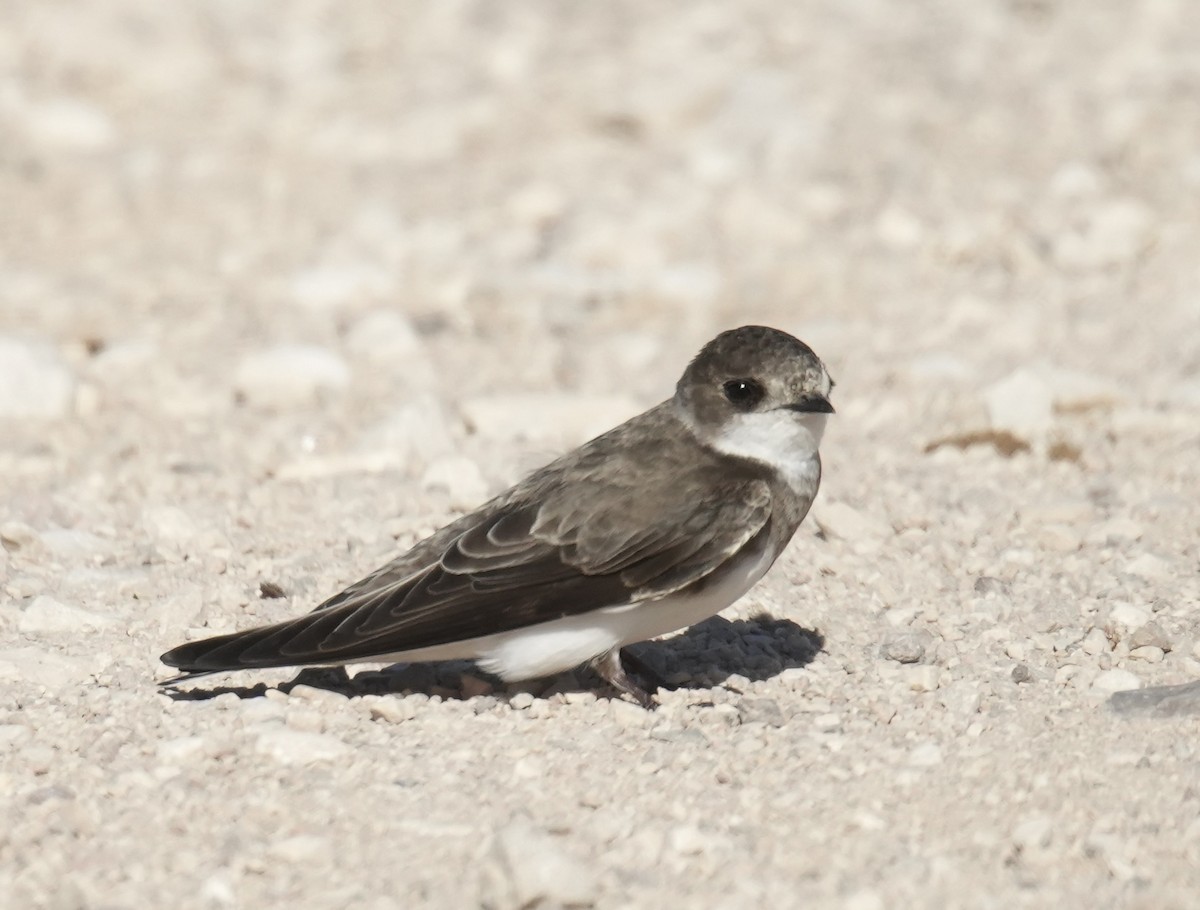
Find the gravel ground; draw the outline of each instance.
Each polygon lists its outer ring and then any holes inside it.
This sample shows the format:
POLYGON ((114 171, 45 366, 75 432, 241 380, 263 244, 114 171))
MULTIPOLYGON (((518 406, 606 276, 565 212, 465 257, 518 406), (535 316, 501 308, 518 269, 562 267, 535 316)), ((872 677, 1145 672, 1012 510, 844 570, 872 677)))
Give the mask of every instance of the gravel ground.
POLYGON ((552 906, 641 907, 1194 907, 1200 890, 1200 697, 1194 689, 1153 690, 1200 680, 1200 143, 1200 18, 1191 0, 750 3, 9 3, 0 4, 0 882, 0 905, 11 908, 552 906), (215 676, 181 699, 157 691, 158 653, 184 639, 300 613, 542 461, 668 395, 687 358, 718 330, 753 321, 778 326, 809 341, 839 380, 819 504, 773 572, 725 616, 637 652, 679 685, 653 714, 605 696, 585 674, 499 691, 467 666, 215 676))

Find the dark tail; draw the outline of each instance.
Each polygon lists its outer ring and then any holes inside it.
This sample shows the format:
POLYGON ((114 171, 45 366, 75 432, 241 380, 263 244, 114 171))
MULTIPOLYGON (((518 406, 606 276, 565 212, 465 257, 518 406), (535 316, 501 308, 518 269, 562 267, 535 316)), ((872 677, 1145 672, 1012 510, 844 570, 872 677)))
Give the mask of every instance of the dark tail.
POLYGON ((278 623, 183 644, 161 655, 160 659, 164 664, 185 671, 180 675, 160 684, 172 685, 200 676, 222 671, 297 666, 308 664, 338 663, 353 655, 321 650, 320 644, 345 617, 340 612, 336 614, 314 613, 278 623))

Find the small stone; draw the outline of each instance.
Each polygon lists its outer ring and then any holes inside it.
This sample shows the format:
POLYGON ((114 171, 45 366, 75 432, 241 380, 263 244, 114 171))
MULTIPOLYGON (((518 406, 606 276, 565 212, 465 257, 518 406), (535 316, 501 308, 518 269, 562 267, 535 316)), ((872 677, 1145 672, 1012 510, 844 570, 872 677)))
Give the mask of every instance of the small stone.
POLYGON ((1028 665, 1021 663, 1017 663, 1013 668, 1011 672, 1011 677, 1014 683, 1020 684, 1032 680, 1032 672, 1028 665))
POLYGON ((267 755, 285 764, 309 764, 340 759, 349 754, 351 750, 343 741, 327 734, 286 729, 272 729, 261 734, 256 744, 257 751, 267 755))
POLYGON ((981 596, 1010 596, 1011 592, 1010 585, 1001 579, 991 576, 981 576, 976 579, 973 588, 975 593, 981 596))
POLYGON ((939 701, 946 708, 956 714, 967 716, 978 714, 982 703, 982 697, 978 683, 968 680, 959 680, 954 682, 950 686, 939 689, 939 701))
POLYGON ((56 653, 46 652, 33 648, 20 648, 0 651, 0 679, 24 680, 52 691, 57 691, 73 687, 77 688, 88 680, 89 666, 78 659, 65 657, 56 653))
POLYGON ((882 211, 876 220, 875 227, 877 236, 886 246, 898 250, 909 250, 921 243, 925 232, 921 221, 908 211, 892 206, 882 211))
POLYGON ((1057 553, 1068 553, 1077 551, 1082 544, 1082 537, 1080 533, 1067 526, 1059 524, 1051 524, 1040 527, 1035 531, 1033 536, 1037 543, 1042 549, 1057 553))
POLYGON ((343 693, 326 688, 301 683, 292 686, 288 691, 289 700, 304 701, 316 704, 339 706, 346 704, 347 698, 343 693))
POLYGON ((157 744, 155 751, 159 761, 171 764, 178 764, 187 762, 211 753, 211 745, 205 737, 199 736, 187 736, 164 741, 157 744))
POLYGON ((350 382, 350 369, 342 358, 323 348, 311 345, 283 345, 254 353, 244 358, 238 367, 234 379, 234 389, 238 396, 252 406, 273 409, 307 405, 318 401, 322 395, 342 391, 350 382))
POLYGON ((180 508, 171 505, 146 509, 142 517, 143 526, 152 539, 161 544, 179 544, 196 538, 200 532, 195 522, 187 512, 180 508))
POLYGON ((302 307, 312 310, 334 310, 348 305, 367 303, 387 297, 393 290, 393 282, 387 272, 370 264, 348 263, 324 265, 304 269, 293 274, 291 285, 291 291, 294 302, 302 307))
POLYGON ((985 401, 991 426, 996 429, 1009 431, 1021 439, 1036 439, 1044 435, 1053 422, 1053 396, 1051 387, 1038 374, 1023 368, 1012 373, 990 386, 984 393, 985 401))
POLYGON ((667 845, 675 852, 684 856, 696 856, 708 852, 713 838, 697 827, 690 825, 677 825, 668 832, 667 839, 667 845))
POLYGON ((99 556, 109 550, 108 542, 94 534, 80 529, 51 528, 41 533, 39 538, 50 552, 58 556, 73 559, 80 559, 99 556))
POLYGON ((330 854, 330 844, 328 839, 313 835, 297 835, 273 843, 267 849, 267 853, 272 857, 281 861, 296 864, 317 860, 330 854))
POLYGON ((831 712, 817 715, 812 722, 813 729, 824 732, 829 732, 841 730, 843 724, 841 715, 831 712))
POLYGON ((742 724, 761 722, 771 727, 782 727, 787 722, 780 705, 774 699, 764 698, 746 698, 741 700, 738 709, 742 724))
POLYGON ((1164 658, 1164 652, 1161 648, 1154 646, 1146 645, 1132 648, 1129 653, 1129 658, 1135 660, 1140 660, 1152 663, 1160 663, 1164 658))
POLYGON ((535 698, 530 692, 520 691, 512 695, 509 700, 510 706, 517 710, 526 710, 534 704, 535 698))
POLYGON ((915 767, 931 767, 942 763, 943 757, 941 750, 935 743, 929 742, 916 746, 909 754, 909 764, 915 767))
POLYGON ((594 705, 596 701, 596 693, 585 690, 573 689, 563 693, 563 700, 569 705, 594 705))
POLYGON ((598 893, 598 882, 590 866, 568 852, 563 839, 536 828, 526 817, 518 817, 495 833, 491 850, 483 865, 482 882, 482 904, 492 910, 523 910, 540 906, 589 907, 595 903, 598 893))
POLYGON ((62 417, 70 412, 75 397, 75 378, 65 363, 51 345, 0 336, 0 418, 21 418, 52 419, 62 417))
POLYGON ((1111 644, 1109 639, 1103 630, 1096 628, 1092 628, 1083 639, 1081 647, 1084 652, 1092 656, 1096 656, 1104 653, 1108 653, 1111 649, 1111 644))
POLYGON ((1128 603, 1119 603, 1113 607, 1108 616, 1107 627, 1120 639, 1124 639, 1149 622, 1151 618, 1150 612, 1144 608, 1128 603))
POLYGON ((910 689, 917 692, 931 692, 937 690, 940 684, 941 671, 939 667, 931 665, 914 665, 905 668, 905 678, 910 689))
POLYGON ((848 895, 842 904, 843 910, 885 910, 890 904, 879 891, 867 888, 858 890, 848 895))
POLYGON ((848 504, 841 502, 827 502, 820 500, 814 508, 812 518, 827 539, 851 541, 876 541, 889 536, 892 532, 891 526, 875 518, 865 515, 848 504))
POLYGON ((1023 661, 1027 658, 1027 647, 1025 643, 1020 641, 1010 641, 1005 644, 1004 649, 1006 656, 1018 662, 1023 661))
POLYGON ((28 549, 41 543, 41 538, 37 531, 27 524, 17 521, 9 521, 0 526, 0 543, 8 550, 28 549))
POLYGON ((1092 683, 1092 688, 1100 692, 1112 693, 1141 688, 1142 682, 1139 677, 1126 670, 1115 668, 1100 673, 1092 683))
POLYGON ((1014 828, 1011 836, 1014 846, 1023 853, 1046 849, 1051 844, 1054 830, 1054 822, 1049 816, 1037 814, 1024 817, 1014 828))
POLYGON ((472 509, 487 499, 488 485, 478 465, 470 458, 448 454, 431 462, 425 471, 421 479, 422 486, 431 490, 445 490, 449 495, 451 508, 466 510, 472 509))
POLYGON ((1125 517, 1118 517, 1097 524, 1090 528, 1087 535, 1087 543, 1111 546, 1126 542, 1138 541, 1144 534, 1144 527, 1139 523, 1125 517))
MULTIPOLYGON (((391 310, 375 310, 364 315, 353 325, 346 337, 347 348, 356 355, 382 363, 402 363, 408 367, 413 366, 414 358, 423 369, 427 367, 423 343, 409 321, 399 313, 391 310)), ((417 381, 425 377, 414 375, 412 380, 417 381)), ((412 371, 406 370, 406 377, 412 371)))
POLYGON ((880 649, 880 653, 883 658, 905 664, 912 664, 920 662, 925 656, 928 648, 933 642, 934 636, 925 629, 908 629, 891 633, 883 640, 880 649))
POLYGON ((1124 571, 1128 574, 1149 581, 1162 581, 1170 577, 1172 571, 1169 561, 1150 553, 1143 553, 1124 566, 1124 571))
POLYGON ((46 595, 42 595, 34 599, 20 614, 18 621, 18 628, 20 632, 33 635, 63 633, 77 633, 85 630, 102 628, 113 624, 115 620, 72 606, 60 602, 46 595))
POLYGON ((31 139, 37 144, 55 150, 82 153, 100 152, 111 147, 118 137, 113 120, 103 109, 86 100, 70 97, 57 97, 26 106, 24 124, 31 139))
POLYGON ((17 747, 32 737, 32 730, 24 724, 0 724, 0 749, 13 748, 17 747))
POLYGON ((1081 162, 1070 162, 1060 167, 1053 175, 1050 182, 1050 193, 1059 199, 1077 200, 1096 196, 1103 187, 1103 178, 1093 167, 1081 162))
POLYGON ((413 719, 417 713, 416 705, 408 700, 391 696, 378 696, 369 703, 369 714, 372 719, 397 724, 413 719))
MULTIPOLYGON (((608 714, 619 726, 635 728, 645 727, 653 717, 651 713, 633 703, 620 698, 611 698, 608 704, 608 714)), ((736 709, 729 705, 732 711, 736 714, 736 709)))

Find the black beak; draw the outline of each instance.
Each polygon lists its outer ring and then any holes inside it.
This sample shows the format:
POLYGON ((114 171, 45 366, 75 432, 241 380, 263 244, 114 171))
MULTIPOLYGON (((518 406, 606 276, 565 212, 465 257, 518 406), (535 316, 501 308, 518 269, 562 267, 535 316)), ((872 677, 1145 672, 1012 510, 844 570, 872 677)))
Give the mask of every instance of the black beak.
POLYGON ((786 405, 786 408, 797 412, 806 413, 820 413, 831 414, 835 413, 834 407, 824 396, 807 396, 793 403, 786 405))

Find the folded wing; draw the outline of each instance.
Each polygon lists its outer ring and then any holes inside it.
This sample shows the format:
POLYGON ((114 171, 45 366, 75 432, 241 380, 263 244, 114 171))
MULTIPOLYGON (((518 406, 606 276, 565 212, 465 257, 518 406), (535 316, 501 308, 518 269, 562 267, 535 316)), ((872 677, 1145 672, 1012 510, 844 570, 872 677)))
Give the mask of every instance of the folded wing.
POLYGON ((764 480, 732 479, 707 486, 707 494, 696 499, 655 502, 651 516, 632 488, 574 486, 569 497, 533 497, 503 504, 473 520, 462 520, 415 549, 417 553, 433 544, 432 558, 415 566, 410 556, 388 565, 323 604, 318 610, 295 619, 179 646, 161 657, 168 665, 195 672, 242 668, 324 664, 361 660, 504 632, 599 608, 658 598, 705 578, 767 528, 771 513, 771 493, 764 480))

